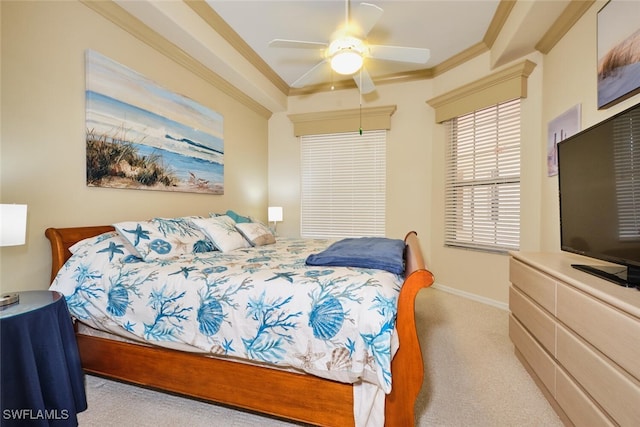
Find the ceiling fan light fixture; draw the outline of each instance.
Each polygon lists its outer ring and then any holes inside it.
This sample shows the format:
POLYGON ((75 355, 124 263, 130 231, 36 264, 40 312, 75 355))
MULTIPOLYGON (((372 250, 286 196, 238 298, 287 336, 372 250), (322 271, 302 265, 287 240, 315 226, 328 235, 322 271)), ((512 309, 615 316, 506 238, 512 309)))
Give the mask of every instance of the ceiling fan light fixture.
POLYGON ((337 73, 344 75, 350 75, 355 73, 362 67, 363 63, 363 58, 361 54, 355 51, 346 49, 348 50, 343 50, 333 55, 331 59, 331 66, 333 70, 337 73))
POLYGON ((337 73, 344 75, 350 75, 356 73, 363 66, 363 54, 365 50, 364 43, 359 39, 354 37, 346 36, 335 39, 329 46, 327 51, 327 55, 330 59, 331 68, 337 73))

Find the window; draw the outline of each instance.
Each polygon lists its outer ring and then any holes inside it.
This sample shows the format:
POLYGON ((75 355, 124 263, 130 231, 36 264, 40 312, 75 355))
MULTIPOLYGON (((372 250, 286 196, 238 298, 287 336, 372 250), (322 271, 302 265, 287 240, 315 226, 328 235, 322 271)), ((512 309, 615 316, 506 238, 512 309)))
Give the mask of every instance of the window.
POLYGON ((636 242, 640 236, 640 171, 638 167, 640 163, 640 110, 634 109, 629 120, 613 120, 613 161, 615 173, 615 180, 618 215, 619 238, 621 241, 636 242))
POLYGON ((301 167, 302 171, 301 200, 301 236, 313 238, 333 238, 371 236, 384 236, 385 232, 386 164, 386 130, 372 130, 374 131, 340 133, 301 136, 301 167))
POLYGON ((445 168, 445 245, 449 246, 501 252, 518 249, 520 236, 520 98, 512 100, 456 117, 448 121, 449 134, 445 168))

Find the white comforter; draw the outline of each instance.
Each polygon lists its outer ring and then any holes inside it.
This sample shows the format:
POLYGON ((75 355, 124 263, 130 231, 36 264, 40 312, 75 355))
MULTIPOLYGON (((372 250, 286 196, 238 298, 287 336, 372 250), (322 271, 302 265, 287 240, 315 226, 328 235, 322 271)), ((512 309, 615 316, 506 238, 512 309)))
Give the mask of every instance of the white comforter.
MULTIPOLYGON (((82 242, 74 248, 74 254, 59 272, 50 288, 65 294, 71 314, 92 327, 112 331, 119 329, 147 342, 170 347, 176 343, 186 344, 197 351, 229 356, 301 370, 318 376, 350 383, 366 382, 376 386, 367 393, 376 394, 376 389, 388 394, 392 384, 390 362, 396 349, 395 324, 398 294, 403 277, 381 270, 340 267, 311 267, 305 265, 306 256, 324 249, 331 241, 321 240, 281 239, 272 245, 240 249, 226 253, 216 251, 184 256, 176 259, 144 262, 128 251, 126 242, 114 231, 82 242)), ((356 400, 369 399, 359 395, 356 400)), ((366 407, 372 403, 359 402, 366 407)))

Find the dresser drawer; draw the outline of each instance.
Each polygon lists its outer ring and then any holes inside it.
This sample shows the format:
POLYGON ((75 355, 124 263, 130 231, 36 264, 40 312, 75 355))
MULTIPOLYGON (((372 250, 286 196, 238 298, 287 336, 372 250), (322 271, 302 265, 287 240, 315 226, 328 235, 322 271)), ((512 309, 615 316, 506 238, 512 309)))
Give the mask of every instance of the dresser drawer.
POLYGON ((558 306, 558 319, 588 342, 615 362, 637 379, 640 379, 640 324, 639 320, 621 312, 610 306, 566 285, 559 285, 557 290, 558 306))
POLYGON ((559 367, 556 374, 556 400, 564 412, 575 426, 603 427, 616 426, 582 390, 573 380, 573 379, 559 367))
POLYGON ((520 290, 530 297, 551 314, 555 315, 555 292, 556 282, 551 278, 518 261, 510 257, 510 282, 520 290))
POLYGON ((519 321, 512 315, 509 316, 509 332, 510 338, 514 345, 526 360, 552 396, 555 396, 555 377, 556 365, 552 358, 543 348, 529 333, 519 321))
POLYGON ((557 360, 584 389, 618 424, 625 426, 635 426, 640 425, 640 383, 631 377, 562 326, 558 324, 557 331, 557 360))
POLYGON ((555 320, 547 313, 516 288, 511 286, 509 290, 509 309, 520 322, 543 346, 551 355, 555 355, 555 320))

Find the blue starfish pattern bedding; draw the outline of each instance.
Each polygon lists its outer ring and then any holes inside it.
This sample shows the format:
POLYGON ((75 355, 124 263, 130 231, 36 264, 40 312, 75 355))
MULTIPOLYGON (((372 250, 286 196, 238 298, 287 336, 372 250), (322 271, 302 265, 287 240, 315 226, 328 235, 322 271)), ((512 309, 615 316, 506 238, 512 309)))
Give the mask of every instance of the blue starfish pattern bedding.
POLYGON ((76 244, 73 255, 59 272, 50 289, 63 292, 72 315, 92 327, 112 331, 119 329, 138 339, 161 346, 187 345, 197 351, 297 369, 319 376, 345 382, 369 381, 388 393, 391 388, 391 359, 396 349, 394 329, 398 294, 403 281, 402 276, 381 270, 361 268, 306 266, 305 260, 309 254, 320 252, 334 241, 279 238, 275 244, 239 249, 228 252, 212 251, 143 261, 117 232, 109 232, 76 244))

